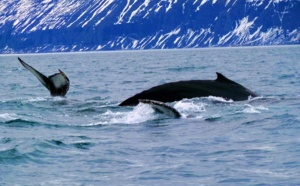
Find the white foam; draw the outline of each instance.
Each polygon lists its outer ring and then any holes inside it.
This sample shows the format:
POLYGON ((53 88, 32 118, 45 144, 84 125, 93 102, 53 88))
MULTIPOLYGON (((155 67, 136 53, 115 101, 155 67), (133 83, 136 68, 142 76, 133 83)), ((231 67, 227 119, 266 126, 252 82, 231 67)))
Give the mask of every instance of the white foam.
POLYGON ((125 119, 124 123, 131 124, 145 122, 149 120, 152 120, 156 118, 155 114, 154 116, 155 111, 148 105, 144 104, 140 104, 134 108, 133 111, 132 111, 127 114, 126 115, 124 119, 125 119))
POLYGON ((148 105, 144 104, 139 104, 131 111, 114 112, 110 110, 108 110, 104 113, 98 116, 98 117, 101 121, 94 123, 88 124, 88 126, 102 125, 115 124, 121 124, 119 123, 128 124, 136 124, 148 121, 149 120, 153 120, 157 118, 157 115, 153 114, 156 112, 148 105))
POLYGON ((235 101, 231 100, 233 99, 227 100, 221 97, 211 96, 210 96, 207 98, 211 101, 221 102, 226 103, 232 103, 235 101))
POLYGON ((0 120, 4 122, 10 121, 13 120, 18 119, 16 114, 14 113, 1 113, 0 116, 0 120))
POLYGON ((35 97, 37 98, 32 98, 28 99, 28 102, 33 102, 46 101, 47 99, 43 97, 35 97))
POLYGON ((252 101, 264 99, 264 97, 260 96, 255 97, 249 96, 248 101, 252 101))
POLYGON ((203 116, 199 114, 205 112, 206 112, 206 107, 208 104, 201 102, 202 101, 198 98, 195 98, 191 99, 184 99, 180 101, 176 102, 175 103, 173 107, 182 115, 182 118, 196 118, 200 119, 204 117, 203 116))
POLYGON ((249 104, 245 104, 244 109, 241 111, 244 113, 261 113, 261 111, 266 110, 267 110, 269 109, 265 107, 260 105, 261 106, 253 106, 249 104))
POLYGON ((67 100, 66 97, 56 96, 57 97, 53 97, 53 101, 63 101, 67 100))
POLYGON ((205 110, 205 106, 208 104, 203 103, 199 103, 197 104, 193 102, 192 102, 178 101, 180 102, 176 102, 174 106, 175 109, 182 112, 204 112, 205 110))
MULTIPOLYGON (((186 118, 193 118, 197 119, 210 118, 218 118, 225 114, 226 116, 226 112, 245 113, 253 114, 260 113, 265 110, 269 109, 261 105, 257 106, 250 105, 249 103, 246 104, 237 102, 237 104, 231 104, 226 107, 222 104, 223 105, 214 104, 211 102, 230 103, 234 102, 231 100, 225 100, 224 98, 212 96, 208 96, 210 97, 204 98, 184 99, 180 101, 174 103, 173 107, 181 114, 183 119, 186 118), (217 108, 218 110, 211 110, 211 106, 213 109, 217 108)), ((162 114, 157 114, 149 105, 140 103, 131 110, 127 110, 131 108, 124 108, 116 110, 109 110, 93 118, 98 121, 87 125, 90 126, 100 125, 119 124, 136 124, 145 122, 153 120, 160 118, 170 118, 162 114)))

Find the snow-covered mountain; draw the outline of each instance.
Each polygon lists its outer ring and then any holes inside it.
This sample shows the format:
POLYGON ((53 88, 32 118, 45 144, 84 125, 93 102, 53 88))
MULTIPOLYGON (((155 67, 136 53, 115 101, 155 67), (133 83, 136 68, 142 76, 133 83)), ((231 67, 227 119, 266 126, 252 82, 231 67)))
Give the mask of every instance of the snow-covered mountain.
POLYGON ((110 50, 121 49, 145 49, 180 48, 219 46, 240 46, 286 44, 300 44, 300 0, 1 0, 0 5, 0 53, 19 52, 42 52, 65 51, 110 50))

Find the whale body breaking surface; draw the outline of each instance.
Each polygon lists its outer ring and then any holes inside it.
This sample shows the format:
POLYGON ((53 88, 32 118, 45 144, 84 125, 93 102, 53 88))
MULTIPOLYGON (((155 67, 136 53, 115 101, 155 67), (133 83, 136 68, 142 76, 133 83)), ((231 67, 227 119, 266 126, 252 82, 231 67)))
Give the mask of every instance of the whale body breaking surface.
POLYGON ((251 97, 256 97, 259 95, 241 85, 233 81, 226 77, 221 73, 217 72, 217 79, 213 80, 195 80, 172 82, 156 86, 149 89, 141 92, 125 100, 118 105, 121 106, 134 106, 138 104, 140 99, 141 100, 145 99, 158 101, 163 102, 172 102, 181 100, 185 98, 189 99, 197 97, 205 97, 212 96, 221 97, 228 100, 239 101, 247 100, 251 97))

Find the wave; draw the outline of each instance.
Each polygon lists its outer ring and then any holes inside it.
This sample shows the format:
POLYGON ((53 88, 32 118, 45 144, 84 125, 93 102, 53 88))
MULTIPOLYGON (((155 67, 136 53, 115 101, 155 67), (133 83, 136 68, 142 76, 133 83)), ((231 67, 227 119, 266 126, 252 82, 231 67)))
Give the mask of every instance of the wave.
MULTIPOLYGON (((49 98, 38 97, 34 98, 26 99, 20 102, 28 104, 25 108, 22 104, 16 106, 26 110, 21 113, 0 113, 0 123, 8 124, 8 126, 19 127, 37 126, 58 127, 71 127, 94 126, 98 126, 114 124, 135 124, 164 119, 170 119, 170 117, 156 113, 149 105, 141 104, 134 107, 120 107, 104 100, 98 97, 87 100, 79 100, 63 98, 49 98)), ((257 114, 268 111, 268 104, 274 102, 273 98, 260 97, 252 98, 246 101, 236 102, 218 97, 211 96, 202 98, 185 99, 171 103, 168 103, 180 112, 182 116, 182 119, 197 119, 201 121, 218 121, 229 116, 244 114, 257 114)))
MULTIPOLYGON (((257 114, 270 110, 263 104, 255 105, 260 102, 253 103, 249 100, 240 102, 235 102, 231 100, 226 100, 222 98, 216 97, 212 97, 201 98, 185 99, 169 104, 181 113, 183 119, 197 119, 201 121, 218 121, 225 117, 235 117, 235 115, 248 114, 257 114)), ((134 107, 104 107, 105 111, 98 115, 94 119, 98 121, 96 121, 82 126, 95 126, 99 125, 122 124, 135 124, 164 119, 170 119, 170 117, 157 113, 148 105, 141 103, 134 107)))
POLYGON ((23 150, 19 150, 19 148, 16 144, 16 146, 12 148, 6 149, 0 151, 0 160, 1 164, 18 164, 30 162, 41 163, 45 164, 46 162, 43 157, 45 156, 45 153, 41 151, 34 149, 33 145, 29 147, 29 150, 23 152, 23 150))
POLYGON ((1 150, 0 153, 0 162, 3 163, 9 163, 26 162, 28 159, 29 158, 25 155, 21 153, 15 148, 10 148, 12 149, 1 150))
MULTIPOLYGON (((11 144, 7 144, 1 143, 4 141, 2 140, 1 139, 0 143, 2 146, 4 145, 8 147, 1 148, 0 153, 0 162, 3 164, 17 164, 31 162, 40 163, 44 163, 42 164, 48 163, 44 159, 47 154, 45 142, 44 143, 44 144, 37 141, 35 140, 37 139, 32 139, 33 141, 20 142, 15 140, 16 139, 12 139, 8 142, 11 144), (43 148, 40 147, 43 146, 43 148)), ((52 144, 52 151, 53 149, 54 148, 52 144)))
POLYGON ((69 148, 73 148, 86 150, 93 146, 95 144, 91 142, 90 143, 89 139, 82 139, 82 137, 79 137, 79 140, 77 140, 78 137, 76 136, 74 140, 76 140, 75 142, 67 143, 60 140, 47 140, 40 142, 36 145, 39 149, 46 151, 46 149, 64 149, 68 150, 69 148))
POLYGON ((32 162, 45 164, 49 163, 48 160, 49 155, 58 150, 63 154, 65 151, 66 153, 70 150, 87 150, 94 146, 94 143, 90 142, 90 138, 83 136, 67 136, 72 138, 73 140, 69 143, 59 139, 50 139, 30 138, 26 138, 26 140, 23 138, 13 138, 7 137, 0 139, 0 164, 19 164, 23 163, 32 162))
POLYGON ((93 146, 93 143, 84 141, 80 142, 77 142, 72 144, 73 146, 79 149, 86 150, 93 146))
POLYGON ((0 121, 5 123, 10 121, 18 119, 17 116, 17 114, 13 113, 0 113, 0 121))
POLYGON ((25 120, 23 119, 18 118, 16 119, 9 120, 4 123, 9 124, 14 124, 14 126, 18 125, 19 126, 36 126, 34 125, 39 124, 38 122, 25 120))
POLYGON ((4 124, 4 126, 9 127, 25 128, 30 127, 41 126, 50 128, 51 127, 56 127, 54 128, 62 127, 60 128, 68 127, 72 127, 72 125, 68 125, 64 123, 60 122, 61 123, 57 122, 43 119, 44 118, 37 118, 30 116, 20 116, 16 114, 12 113, 13 114, 7 113, 3 113, 5 114, 0 114, 0 124, 4 124))
POLYGON ((266 111, 270 110, 266 107, 261 105, 257 106, 254 106, 249 104, 245 104, 244 107, 244 109, 240 112, 245 113, 251 113, 249 114, 254 113, 261 113, 262 111, 266 111))

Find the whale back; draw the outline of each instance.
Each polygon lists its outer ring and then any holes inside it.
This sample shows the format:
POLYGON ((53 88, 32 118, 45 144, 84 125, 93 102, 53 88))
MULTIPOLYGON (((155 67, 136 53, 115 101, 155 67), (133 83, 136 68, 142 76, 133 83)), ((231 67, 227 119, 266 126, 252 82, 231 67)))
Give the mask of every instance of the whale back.
POLYGON ((168 83, 156 86, 149 89, 141 92, 125 100, 118 105, 123 106, 130 106, 139 104, 139 99, 143 99, 156 100, 162 102, 169 102, 178 101, 185 98, 189 99, 197 97, 205 97, 212 96, 221 97, 228 100, 239 101, 248 100, 249 96, 255 97, 259 95, 239 84, 231 80, 220 73, 217 72, 217 78, 214 80, 193 80, 173 82, 168 83))

